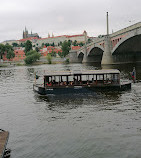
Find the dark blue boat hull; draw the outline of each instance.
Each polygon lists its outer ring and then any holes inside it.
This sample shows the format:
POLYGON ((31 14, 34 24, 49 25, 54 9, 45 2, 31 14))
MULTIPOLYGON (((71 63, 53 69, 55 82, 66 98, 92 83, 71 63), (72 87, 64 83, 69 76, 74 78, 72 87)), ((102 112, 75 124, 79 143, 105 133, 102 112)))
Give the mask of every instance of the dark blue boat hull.
POLYGON ((122 91, 131 89, 131 83, 127 83, 129 84, 110 86, 93 86, 91 87, 87 86, 83 87, 85 86, 81 86, 67 87, 68 86, 64 87, 54 87, 46 88, 34 85, 33 87, 34 91, 36 91, 38 93, 42 95, 48 95, 55 94, 53 95, 64 94, 71 94, 90 93, 98 91, 122 91))

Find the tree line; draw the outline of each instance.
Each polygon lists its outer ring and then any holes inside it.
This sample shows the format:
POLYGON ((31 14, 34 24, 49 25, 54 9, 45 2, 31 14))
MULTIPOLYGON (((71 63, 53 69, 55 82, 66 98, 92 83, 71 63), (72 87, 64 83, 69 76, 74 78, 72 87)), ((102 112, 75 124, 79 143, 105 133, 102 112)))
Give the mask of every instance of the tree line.
MULTIPOLYGON (((24 47, 24 51, 26 56, 25 61, 26 64, 31 64, 37 60, 39 60, 40 56, 41 56, 40 53, 38 53, 40 49, 38 46, 38 44, 35 44, 37 45, 36 47, 31 44, 33 43, 29 40, 28 40, 24 43, 19 44, 15 43, 12 43, 12 46, 8 44, 5 45, 1 44, 0 45, 0 57, 2 60, 2 57, 6 51, 7 55, 6 54, 7 59, 10 59, 15 57, 15 56, 14 52, 13 47, 24 47), (33 48, 34 47, 35 47, 35 49, 34 51, 33 48)), ((67 42, 66 40, 63 42, 58 43, 58 45, 61 49, 63 51, 59 52, 58 51, 58 55, 62 58, 64 58, 68 55, 71 48, 71 45, 76 46, 80 46, 80 47, 84 45, 84 43, 82 42, 77 42, 76 40, 74 41, 68 40, 67 42)), ((41 48, 43 48, 45 44, 46 47, 51 46, 55 47, 54 41, 52 44, 46 43, 44 44, 43 42, 41 48)), ((56 57, 56 53, 53 48, 52 51, 50 54, 51 57, 56 57)), ((92 42, 90 41, 92 40, 88 39, 87 43, 92 42)))

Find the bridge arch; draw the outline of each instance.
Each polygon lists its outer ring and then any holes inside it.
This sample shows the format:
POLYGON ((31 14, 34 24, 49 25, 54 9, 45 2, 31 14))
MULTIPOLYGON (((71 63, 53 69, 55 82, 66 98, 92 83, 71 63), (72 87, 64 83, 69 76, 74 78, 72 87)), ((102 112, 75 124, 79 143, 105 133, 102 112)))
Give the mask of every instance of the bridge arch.
POLYGON ((98 45, 93 45, 95 46, 91 47, 92 48, 88 50, 90 51, 87 52, 87 57, 89 62, 100 63, 101 63, 102 58, 104 50, 105 49, 101 46, 97 44, 98 45))
POLYGON ((104 52, 104 48, 101 46, 97 44, 95 45, 89 49, 88 53, 87 51, 87 56, 91 55, 93 52, 96 56, 96 54, 101 54, 101 52, 104 52))
POLYGON ((84 52, 80 51, 82 52, 77 53, 78 61, 82 63, 84 55, 84 52))
MULTIPOLYGON (((141 36, 141 29, 137 29, 133 31, 132 33, 130 33, 127 36, 123 38, 117 43, 117 45, 113 48, 113 50, 112 50, 112 54, 114 54, 117 53, 119 51, 118 49, 119 49, 119 47, 120 47, 127 42, 129 43, 129 40, 133 40, 133 37, 135 41, 135 38, 137 38, 141 36)), ((120 51, 121 51, 121 48, 120 48, 120 51)), ((132 46, 131 44, 130 46, 132 46)), ((130 41, 131 42, 131 41, 130 41)), ((132 41, 133 42, 133 41, 132 41)), ((139 41, 138 41, 139 42, 139 41)), ((124 49, 125 49, 125 48, 124 49)))
POLYGON ((114 62, 134 62, 138 60, 140 60, 141 62, 141 28, 139 29, 137 29, 131 32, 125 37, 119 41, 115 47, 113 49, 111 53, 112 53, 114 60, 114 62))

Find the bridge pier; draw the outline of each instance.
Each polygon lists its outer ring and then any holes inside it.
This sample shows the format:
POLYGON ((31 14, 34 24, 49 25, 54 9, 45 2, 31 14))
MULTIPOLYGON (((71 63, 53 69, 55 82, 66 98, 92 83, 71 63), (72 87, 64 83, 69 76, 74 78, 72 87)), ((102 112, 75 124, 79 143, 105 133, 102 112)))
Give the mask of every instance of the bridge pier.
POLYGON ((82 63, 88 63, 88 58, 86 53, 85 51, 83 58, 82 63))
POLYGON ((72 63, 78 63, 82 61, 77 57, 77 50, 70 50, 69 57, 69 62, 72 63))
POLYGON ((108 34, 106 37, 105 35, 105 49, 103 53, 101 64, 104 65, 109 65, 113 64, 113 57, 111 53, 111 47, 110 38, 108 34))

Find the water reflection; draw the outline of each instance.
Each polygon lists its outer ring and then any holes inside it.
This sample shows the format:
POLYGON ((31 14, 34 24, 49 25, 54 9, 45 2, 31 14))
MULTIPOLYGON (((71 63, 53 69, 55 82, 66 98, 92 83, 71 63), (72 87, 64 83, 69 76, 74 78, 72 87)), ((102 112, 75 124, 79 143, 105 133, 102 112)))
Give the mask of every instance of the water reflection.
POLYGON ((120 105, 120 98, 123 92, 116 92, 110 91, 108 92, 93 92, 85 94, 79 94, 69 95, 71 94, 63 95, 58 95, 42 96, 35 93, 34 97, 37 102, 42 102, 46 103, 50 110, 54 109, 55 107, 59 108, 60 107, 64 107, 66 109, 75 109, 81 106, 86 106, 84 105, 91 106, 99 106, 98 110, 100 110, 101 107, 103 107, 103 103, 107 104, 105 105, 107 106, 111 106, 119 103, 120 105))

